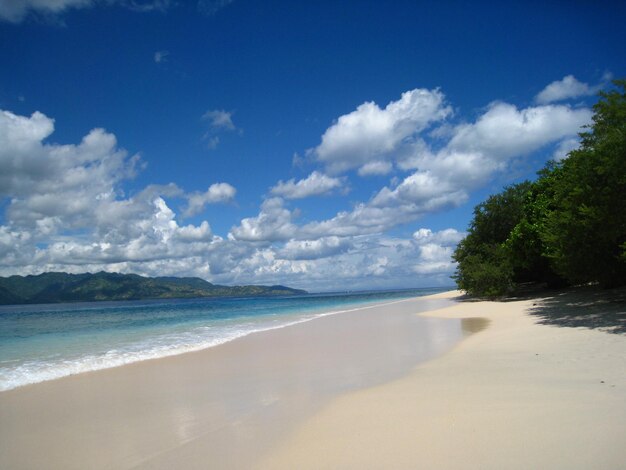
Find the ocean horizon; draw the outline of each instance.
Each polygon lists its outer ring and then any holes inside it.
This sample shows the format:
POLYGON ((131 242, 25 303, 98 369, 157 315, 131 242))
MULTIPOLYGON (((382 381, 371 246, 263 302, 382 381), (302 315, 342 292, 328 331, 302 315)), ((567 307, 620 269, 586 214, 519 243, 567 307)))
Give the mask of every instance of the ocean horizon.
POLYGON ((316 293, 294 296, 230 298, 209 298, 126 301, 0 306, 0 392, 27 385, 85 372, 111 368, 140 361, 176 355, 216 346, 253 333, 280 328, 332 314, 340 313, 364 306, 433 294, 451 289, 450 287, 426 288, 396 290, 316 293))

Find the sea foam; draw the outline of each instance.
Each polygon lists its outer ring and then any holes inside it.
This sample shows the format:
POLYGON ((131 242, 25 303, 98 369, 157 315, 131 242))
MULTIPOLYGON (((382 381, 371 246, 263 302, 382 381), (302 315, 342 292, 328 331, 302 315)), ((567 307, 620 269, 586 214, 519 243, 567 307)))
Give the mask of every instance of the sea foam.
MULTIPOLYGON (((41 350, 57 351, 34 357, 27 344, 23 345, 25 357, 19 357, 19 352, 0 356, 0 392, 31 384, 60 378, 76 374, 121 366, 136 362, 166 357, 210 348, 254 333, 282 328, 309 321, 325 316, 348 312, 377 305, 394 303, 406 300, 391 300, 387 297, 379 298, 370 296, 366 299, 357 299, 353 302, 340 302, 336 304, 325 302, 324 306, 305 304, 300 310, 291 303, 288 309, 281 310, 279 303, 262 314, 237 316, 228 319, 228 312, 220 314, 221 318, 216 320, 215 313, 200 326, 197 320, 190 324, 186 324, 182 314, 179 325, 168 316, 168 323, 145 329, 136 329, 128 340, 116 330, 100 329, 90 337, 98 337, 97 341, 86 339, 75 339, 70 352, 63 347, 66 337, 62 340, 50 334, 48 349, 40 345, 41 350)), ((174 303, 169 308, 180 308, 184 312, 189 310, 189 305, 174 303)), ((97 317, 89 319, 97 324, 97 317)), ((257 302, 269 302, 265 298, 257 302)), ((154 317, 162 318, 155 312, 154 317)), ((150 304, 141 308, 151 308, 150 304)), ((54 315, 62 315, 55 311, 54 315)), ((87 315, 97 315, 91 312, 87 315)))

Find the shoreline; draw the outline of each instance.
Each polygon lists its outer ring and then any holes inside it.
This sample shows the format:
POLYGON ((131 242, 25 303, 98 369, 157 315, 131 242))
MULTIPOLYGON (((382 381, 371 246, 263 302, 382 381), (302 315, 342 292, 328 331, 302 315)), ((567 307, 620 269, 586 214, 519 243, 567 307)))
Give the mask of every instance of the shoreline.
MULTIPOLYGON (((70 364, 74 371, 50 375, 46 378, 34 381, 29 381, 8 387, 0 389, 0 393, 42 383, 88 373, 131 365, 136 363, 162 359, 170 357, 199 352, 241 339, 251 335, 280 329, 316 320, 328 316, 349 313, 357 310, 382 307, 417 299, 430 297, 436 293, 424 296, 374 301, 357 304, 332 307, 328 310, 324 308, 314 311, 298 313, 305 316, 274 326, 266 326, 258 329, 242 332, 236 335, 212 341, 211 344, 200 344, 192 346, 187 346, 178 350, 168 350, 158 355, 154 355, 148 351, 136 354, 134 358, 121 358, 107 364, 98 363, 88 366, 77 364, 70 364)), ((49 304, 55 306, 57 304, 49 304)))
POLYGON ((377 468, 500 469, 557 468, 580 469, 617 469, 626 461, 626 450, 623 446, 626 428, 626 337, 594 329, 561 327, 543 324, 541 318, 530 313, 540 302, 551 303, 549 293, 535 299, 508 302, 462 301, 453 306, 421 314, 438 318, 482 317, 490 323, 486 329, 463 340, 447 353, 416 367, 406 376, 395 381, 343 395, 308 420, 266 455, 256 468, 269 469, 286 469, 297 462, 300 469, 319 468, 373 469, 377 468))
POLYGON ((206 468, 206 459, 210 458, 216 468, 245 468, 257 462, 262 454, 333 398, 351 390, 370 387, 405 375, 417 363, 442 354, 464 337, 460 321, 420 318, 414 313, 450 305, 450 300, 425 296, 365 306, 338 314, 326 314, 311 321, 249 335, 203 350, 84 373, 21 387, 0 393, 0 468, 82 468, 87 460, 93 468, 170 468, 183 460, 186 468, 206 468), (37 452, 32 452, 32 442, 37 442, 37 452))
MULTIPOLYGON (((83 468, 88 461, 91 468, 165 469, 178 466, 185 468, 244 468, 275 469, 361 468, 524 469, 531 468, 618 469, 626 458, 622 443, 626 433, 626 336, 594 330, 540 324, 545 318, 531 314, 541 303, 562 311, 549 296, 506 302, 471 301, 453 291, 370 306, 248 336, 207 349, 62 378, 0 393, 0 468, 83 468)), ((603 302, 596 310, 609 308, 603 302)))

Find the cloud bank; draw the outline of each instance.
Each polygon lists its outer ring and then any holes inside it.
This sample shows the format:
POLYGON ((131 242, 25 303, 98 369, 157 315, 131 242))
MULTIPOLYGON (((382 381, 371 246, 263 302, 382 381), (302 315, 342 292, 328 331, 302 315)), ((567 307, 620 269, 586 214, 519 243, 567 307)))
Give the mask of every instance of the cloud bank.
MULTIPOLYGON (((454 266, 450 255, 463 234, 453 228, 436 231, 423 226, 407 238, 390 235, 392 229, 412 224, 426 216, 466 203, 472 193, 536 152, 558 156, 575 146, 580 128, 591 121, 591 109, 549 102, 523 107, 500 101, 490 102, 472 122, 456 119, 441 90, 413 89, 383 107, 368 101, 339 117, 322 133, 319 144, 308 151, 307 164, 315 167, 305 178, 276 181, 257 210, 238 221, 226 234, 216 234, 202 214, 208 204, 224 204, 222 210, 236 210, 237 188, 224 181, 210 182, 203 188, 189 192, 174 183, 147 186, 128 195, 124 187, 143 169, 142 159, 120 147, 114 134, 96 127, 75 144, 52 143, 55 121, 39 111, 25 117, 8 111, 0 111, 0 198, 4 214, 0 228, 0 275, 25 274, 54 270, 77 272, 105 270, 153 275, 196 275, 217 283, 281 283, 314 290, 337 290, 337 282, 355 288, 410 287, 421 283, 449 285, 454 266), (340 210, 329 218, 318 220, 303 215, 304 200, 321 197, 340 210), (385 179, 369 197, 346 203, 347 188, 359 186, 360 177, 376 182, 376 177, 385 179), (193 217, 194 224, 181 223, 181 219, 193 217)), ((205 115, 210 128, 221 132, 235 130, 231 112, 210 109, 205 115)))

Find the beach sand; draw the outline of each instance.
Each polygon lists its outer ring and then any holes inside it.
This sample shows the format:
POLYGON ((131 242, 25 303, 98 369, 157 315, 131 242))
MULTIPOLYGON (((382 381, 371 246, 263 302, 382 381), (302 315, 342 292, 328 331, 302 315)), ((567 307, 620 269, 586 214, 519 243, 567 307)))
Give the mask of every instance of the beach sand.
MULTIPOLYGON (((481 317, 489 321, 488 328, 468 338, 452 351, 432 361, 420 365, 407 376, 391 383, 343 395, 300 426, 262 461, 258 468, 270 469, 381 469, 620 469, 626 466, 626 336, 583 328, 567 328, 537 324, 538 317, 528 312, 543 313, 542 307, 564 311, 570 304, 545 298, 510 302, 465 302, 428 314, 441 318, 481 317)), ((591 306, 577 298, 577 308, 571 318, 583 325, 584 314, 591 306)))
POLYGON ((257 333, 202 351, 142 362, 31 385, 0 393, 0 469, 40 468, 53 469, 147 468, 249 468, 301 423, 338 395, 387 382, 406 375, 416 364, 446 352, 464 337, 461 321, 416 317, 415 312, 451 305, 451 300, 418 298, 390 302, 333 315, 279 329, 257 333))
POLYGON ((203 351, 69 377, 0 393, 0 468, 146 468, 195 468, 332 469, 357 468, 604 469, 623 468, 626 457, 626 336, 594 330, 536 324, 542 318, 528 313, 550 299, 523 300, 503 303, 460 301, 458 291, 353 311, 250 336, 203 351))

